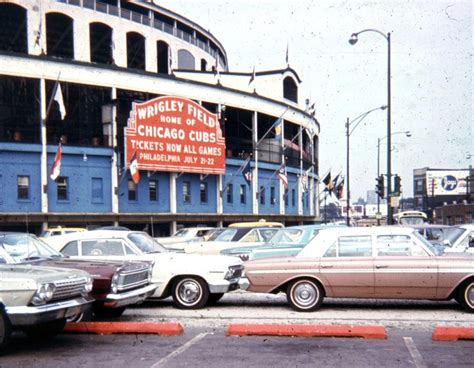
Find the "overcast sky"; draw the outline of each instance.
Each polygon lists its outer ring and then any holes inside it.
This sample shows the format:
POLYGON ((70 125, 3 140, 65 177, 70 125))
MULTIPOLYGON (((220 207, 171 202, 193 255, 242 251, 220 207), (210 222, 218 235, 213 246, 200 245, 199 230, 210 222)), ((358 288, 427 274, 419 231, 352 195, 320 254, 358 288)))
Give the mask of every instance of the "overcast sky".
MULTIPOLYGON (((372 32, 361 34, 358 43, 352 47, 348 42, 351 34, 369 28, 391 33, 392 65, 392 132, 411 131, 411 138, 399 133, 392 137, 392 173, 400 174, 405 197, 413 196, 413 169, 425 167, 463 169, 473 163, 474 154, 473 89, 473 7, 471 1, 452 0, 448 2, 433 0, 416 1, 386 0, 372 1, 272 0, 157 0, 159 4, 184 16, 208 29, 225 46, 231 72, 250 72, 284 68, 287 44, 289 48, 289 63, 302 79, 299 98, 302 103, 307 98, 316 103, 316 116, 321 125, 320 144, 320 175, 331 169, 333 177, 341 171, 345 174, 346 160, 345 121, 387 103, 387 42, 382 36, 372 32)), ((377 110, 368 115, 350 136, 351 198, 366 197, 366 191, 374 189, 377 170, 377 139, 383 137, 380 153, 381 172, 386 173, 386 142, 387 126, 386 111, 377 110)))

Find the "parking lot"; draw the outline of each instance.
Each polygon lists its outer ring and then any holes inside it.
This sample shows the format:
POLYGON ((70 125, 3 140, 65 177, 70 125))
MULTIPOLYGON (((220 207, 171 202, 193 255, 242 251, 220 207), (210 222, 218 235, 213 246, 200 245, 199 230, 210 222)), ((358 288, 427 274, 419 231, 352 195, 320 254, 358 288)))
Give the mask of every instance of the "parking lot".
POLYGON ((356 367, 456 367, 471 366, 474 341, 433 341, 431 334, 436 325, 474 327, 474 315, 466 313, 454 302, 362 300, 326 300, 320 311, 311 313, 298 313, 288 308, 285 296, 253 294, 239 291, 225 295, 217 305, 199 310, 180 310, 173 308, 170 300, 150 301, 138 306, 127 309, 119 321, 179 322, 183 327, 184 333, 179 336, 165 336, 134 334, 123 335, 61 334, 51 341, 32 342, 19 332, 13 336, 12 343, 0 361, 0 367, 46 366, 65 367, 173 367, 196 366, 201 367, 258 367, 262 366, 285 367, 306 367, 313 366, 338 367, 350 365, 356 367), (387 339, 375 340, 356 338, 248 336, 244 337, 225 337, 226 328, 233 323, 305 324, 322 325, 334 324, 379 325, 384 326, 387 332, 387 339))

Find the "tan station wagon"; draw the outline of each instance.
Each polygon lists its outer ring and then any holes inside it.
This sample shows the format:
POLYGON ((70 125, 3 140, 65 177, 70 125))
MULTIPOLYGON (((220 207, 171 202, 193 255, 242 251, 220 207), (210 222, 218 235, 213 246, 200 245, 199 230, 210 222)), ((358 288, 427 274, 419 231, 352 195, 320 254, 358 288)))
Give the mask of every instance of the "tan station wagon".
POLYGON ((467 254, 442 254, 413 228, 395 227, 333 228, 321 230, 295 257, 265 259, 245 262, 245 272, 250 284, 248 291, 271 293, 286 292, 289 305, 297 311, 313 311, 321 307, 324 297, 341 298, 367 298, 448 300, 453 298, 461 304, 470 312, 474 312, 474 256, 467 254))

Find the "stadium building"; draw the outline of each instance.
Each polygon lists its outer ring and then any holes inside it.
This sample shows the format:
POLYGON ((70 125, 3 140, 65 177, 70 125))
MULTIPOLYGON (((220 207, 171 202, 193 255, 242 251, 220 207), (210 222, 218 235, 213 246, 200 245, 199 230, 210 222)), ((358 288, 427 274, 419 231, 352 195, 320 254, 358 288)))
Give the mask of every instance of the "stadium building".
POLYGON ((3 229, 37 232, 52 225, 73 226, 122 225, 138 229, 146 228, 155 236, 168 234, 181 225, 224 225, 231 222, 264 219, 292 224, 310 222, 319 218, 318 191, 318 151, 320 127, 313 110, 299 95, 300 78, 289 65, 283 69, 242 73, 229 71, 227 52, 217 38, 201 26, 182 16, 150 2, 110 0, 20 0, 0 2, 0 216, 3 229), (173 108, 186 108, 186 115, 173 114, 173 108), (175 156, 178 150, 187 150, 187 158, 175 156))

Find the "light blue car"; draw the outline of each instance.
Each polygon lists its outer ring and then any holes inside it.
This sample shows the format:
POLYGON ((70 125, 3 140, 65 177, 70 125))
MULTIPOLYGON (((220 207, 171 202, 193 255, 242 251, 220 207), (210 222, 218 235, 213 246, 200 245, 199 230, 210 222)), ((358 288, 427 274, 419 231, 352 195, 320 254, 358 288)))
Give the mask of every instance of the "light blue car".
POLYGON ((321 229, 338 226, 344 226, 346 225, 324 224, 317 224, 313 225, 306 225, 289 227, 280 229, 267 243, 258 245, 258 244, 244 246, 225 249, 219 253, 223 255, 238 256, 244 261, 249 260, 264 258, 291 256, 296 255, 321 229))

